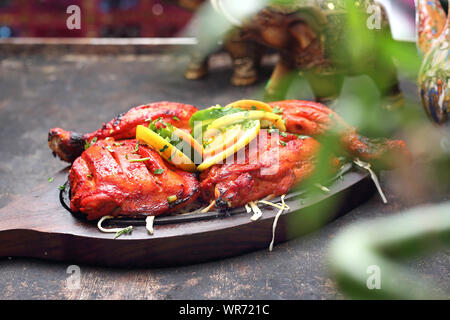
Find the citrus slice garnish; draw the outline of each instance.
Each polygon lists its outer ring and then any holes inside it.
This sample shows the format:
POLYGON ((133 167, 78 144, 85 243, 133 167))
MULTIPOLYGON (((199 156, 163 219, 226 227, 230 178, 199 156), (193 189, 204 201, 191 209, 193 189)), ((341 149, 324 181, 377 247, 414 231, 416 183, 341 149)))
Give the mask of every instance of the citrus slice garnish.
POLYGON ((184 141, 194 149, 198 154, 202 155, 204 151, 203 148, 203 146, 188 133, 185 131, 178 128, 174 128, 173 134, 177 136, 184 141))
POLYGON ((215 120, 229 114, 238 112, 245 111, 245 109, 234 108, 230 107, 226 108, 217 105, 209 108, 198 111, 192 115, 189 121, 189 125, 192 130, 192 135, 196 138, 203 134, 209 124, 210 124, 215 120))
POLYGON ((273 126, 277 128, 281 131, 287 131, 283 119, 279 115, 269 112, 261 111, 247 111, 230 114, 215 120, 208 126, 207 130, 212 129, 217 129, 222 127, 226 127, 230 125, 248 120, 260 120, 264 122, 270 122, 273 126))
POLYGON ((228 104, 225 108, 229 107, 236 108, 240 108, 250 110, 260 110, 268 112, 273 112, 273 110, 271 106, 261 101, 255 100, 245 99, 243 100, 239 100, 228 104))
POLYGON ((214 129, 210 129, 206 131, 203 137, 205 146, 203 154, 204 158, 210 157, 223 151, 237 142, 240 135, 243 134, 242 125, 240 124, 229 126, 226 130, 214 129))
POLYGON ((136 139, 140 141, 144 142, 149 145, 152 149, 156 151, 166 160, 171 163, 175 166, 183 170, 190 172, 194 172, 196 169, 196 167, 192 160, 165 139, 152 130, 142 125, 138 125, 136 129, 136 139))
POLYGON ((230 134, 230 138, 226 137, 221 139, 223 142, 228 141, 229 146, 227 148, 225 143, 220 144, 220 142, 214 145, 214 149, 205 148, 205 157, 203 161, 197 168, 197 170, 202 171, 222 161, 228 157, 232 155, 249 144, 252 140, 256 138, 261 128, 260 121, 256 120, 249 120, 245 123, 238 124, 232 128, 233 132, 230 134), (216 152, 211 152, 214 150, 216 152))

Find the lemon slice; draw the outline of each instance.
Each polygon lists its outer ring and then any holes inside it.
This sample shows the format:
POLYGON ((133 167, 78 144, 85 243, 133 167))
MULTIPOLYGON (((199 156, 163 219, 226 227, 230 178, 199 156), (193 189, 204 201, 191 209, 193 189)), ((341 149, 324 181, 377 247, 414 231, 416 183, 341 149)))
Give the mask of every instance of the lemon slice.
POLYGON ((174 134, 187 143, 198 153, 201 155, 203 154, 204 150, 203 151, 203 146, 188 133, 186 131, 176 128, 174 128, 173 134, 174 134))
MULTIPOLYGON (((256 120, 247 123, 244 128, 243 124, 238 124, 239 130, 229 136, 232 137, 236 136, 237 138, 235 142, 228 147, 224 149, 214 149, 219 152, 216 155, 212 152, 205 153, 205 155, 210 154, 210 156, 206 156, 204 160, 197 168, 197 170, 202 171, 220 162, 228 157, 232 155, 249 144, 252 140, 256 138, 261 128, 260 121, 256 120)), ((222 141, 233 141, 235 140, 226 138, 222 141)), ((222 145, 218 142, 215 146, 221 148, 222 145)))
POLYGON ((136 139, 143 142, 147 144, 153 149, 159 153, 162 157, 175 166, 183 170, 190 172, 194 172, 196 169, 196 167, 192 160, 165 139, 150 129, 142 125, 138 125, 136 129, 136 139))
POLYGON ((223 131, 219 129, 210 129, 206 131, 203 137, 204 139, 205 146, 203 154, 205 158, 212 156, 221 152, 225 150, 237 142, 239 138, 239 136, 243 134, 242 124, 236 124, 238 125, 233 125, 227 128, 227 130, 223 131))
POLYGON ((268 121, 281 131, 287 131, 283 119, 278 115, 270 112, 260 111, 244 111, 246 112, 241 112, 230 114, 215 120, 208 126, 208 130, 211 129, 216 129, 221 128, 237 123, 247 120, 255 120, 268 121))
POLYGON ((273 110, 271 106, 266 103, 262 102, 263 101, 244 99, 246 100, 239 100, 231 103, 226 106, 225 108, 229 107, 246 109, 249 110, 260 110, 268 112, 273 112, 273 110))

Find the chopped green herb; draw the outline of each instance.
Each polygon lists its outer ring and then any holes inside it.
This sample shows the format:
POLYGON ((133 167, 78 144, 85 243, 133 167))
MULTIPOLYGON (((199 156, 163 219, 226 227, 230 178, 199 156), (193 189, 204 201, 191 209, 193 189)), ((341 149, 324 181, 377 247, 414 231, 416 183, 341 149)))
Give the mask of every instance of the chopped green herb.
POLYGON ((94 177, 90 174, 87 174, 88 179, 89 178, 90 178, 94 177))
POLYGON ((173 116, 173 120, 177 121, 181 121, 180 120, 177 116, 173 116))
POLYGON ((128 154, 125 154, 125 159, 129 160, 128 159, 128 154))
POLYGON ((97 137, 95 137, 90 141, 92 142, 86 141, 84 147, 85 150, 89 148, 91 145, 96 143, 97 139, 97 137))
POLYGON ((111 146, 107 145, 109 146, 106 146, 106 149, 110 152, 114 152, 114 151, 111 146))
POLYGON ((156 169, 154 172, 155 175, 159 175, 163 173, 164 171, 164 169, 156 169))
POLYGON ((280 135, 283 137, 287 137, 287 133, 285 132, 280 132, 280 135))
POLYGON ((66 186, 65 185, 61 185, 57 188, 61 191, 65 190, 66 186))
MULTIPOLYGON (((142 162, 150 160, 150 157, 146 157, 148 158, 133 159, 129 160, 131 162, 142 162)), ((126 154, 126 159, 128 159, 127 155, 126 154)))
POLYGON ((177 196, 176 195, 172 195, 172 196, 167 197, 168 202, 171 203, 177 200, 177 196))
POLYGON ((122 143, 114 142, 114 145, 117 146, 121 146, 125 143, 122 143))
POLYGON ((257 110, 257 107, 255 106, 251 106, 251 110, 257 110))
POLYGON ((55 180, 54 179, 53 177, 49 177, 48 180, 49 183, 51 183, 55 180))
POLYGON ((125 228, 124 228, 115 233, 114 239, 118 238, 119 237, 124 234, 129 233, 131 233, 132 229, 132 226, 130 226, 125 228))
POLYGON ((257 124, 257 120, 248 120, 243 123, 242 128, 247 129, 255 127, 257 124))
POLYGON ((282 147, 286 146, 286 142, 282 141, 279 141, 280 145, 284 146, 282 147))
POLYGON ((168 147, 168 145, 164 145, 164 147, 163 148, 158 151, 160 152, 164 152, 168 147))
POLYGON ((174 131, 173 126, 167 123, 162 120, 164 118, 160 117, 150 122, 148 128, 158 134, 163 138, 171 137, 172 135, 173 129, 174 131))
POLYGON ((135 146, 134 151, 135 152, 137 152, 139 149, 139 142, 138 140, 135 146))
POLYGON ((109 134, 112 134, 114 131, 112 128, 109 132, 109 134))
POLYGON ((315 186, 321 190, 322 192, 327 193, 331 191, 326 187, 318 183, 315 183, 314 186, 315 186))
POLYGON ((273 109, 273 113, 278 114, 279 114, 283 113, 283 109, 282 109, 277 106, 276 105, 273 109))

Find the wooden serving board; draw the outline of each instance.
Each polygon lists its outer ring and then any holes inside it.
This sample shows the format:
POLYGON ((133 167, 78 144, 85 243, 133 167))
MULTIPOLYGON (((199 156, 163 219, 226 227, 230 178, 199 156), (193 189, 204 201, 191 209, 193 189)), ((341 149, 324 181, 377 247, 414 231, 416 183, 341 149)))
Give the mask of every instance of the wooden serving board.
MULTIPOLYGON (((131 234, 123 235, 114 240, 114 233, 103 233, 98 230, 95 222, 88 222, 64 208, 61 202, 65 198, 58 187, 67 181, 67 170, 56 173, 53 183, 46 183, 37 187, 31 194, 15 200, 0 210, 0 257, 20 256, 70 262, 109 266, 137 267, 142 266, 164 266, 190 264, 237 255, 264 248, 268 249, 272 236, 272 226, 278 209, 267 206, 260 206, 263 212, 262 218, 254 222, 250 220, 250 215, 242 207, 225 214, 218 212, 210 212, 211 217, 201 217, 192 222, 192 217, 180 219, 169 217, 155 219, 154 235, 149 235, 142 221, 137 221, 131 234)), ((297 195, 293 193, 285 198, 290 210, 280 216, 276 230, 275 244, 310 232, 344 214, 365 201, 372 195, 375 189, 368 173, 354 168, 345 173, 341 179, 337 179, 326 185, 331 191, 297 195)))

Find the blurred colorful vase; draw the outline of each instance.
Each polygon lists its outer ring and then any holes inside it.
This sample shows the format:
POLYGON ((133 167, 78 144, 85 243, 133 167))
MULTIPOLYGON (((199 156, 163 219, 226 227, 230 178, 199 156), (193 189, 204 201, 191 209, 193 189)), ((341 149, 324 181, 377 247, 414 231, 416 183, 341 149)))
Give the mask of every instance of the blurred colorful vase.
POLYGON ((438 124, 444 124, 449 120, 450 104, 450 63, 449 59, 450 49, 450 20, 446 15, 441 5, 438 0, 417 0, 418 28, 418 47, 424 55, 423 62, 419 74, 418 82, 419 92, 423 105, 428 115, 432 121, 438 124))

